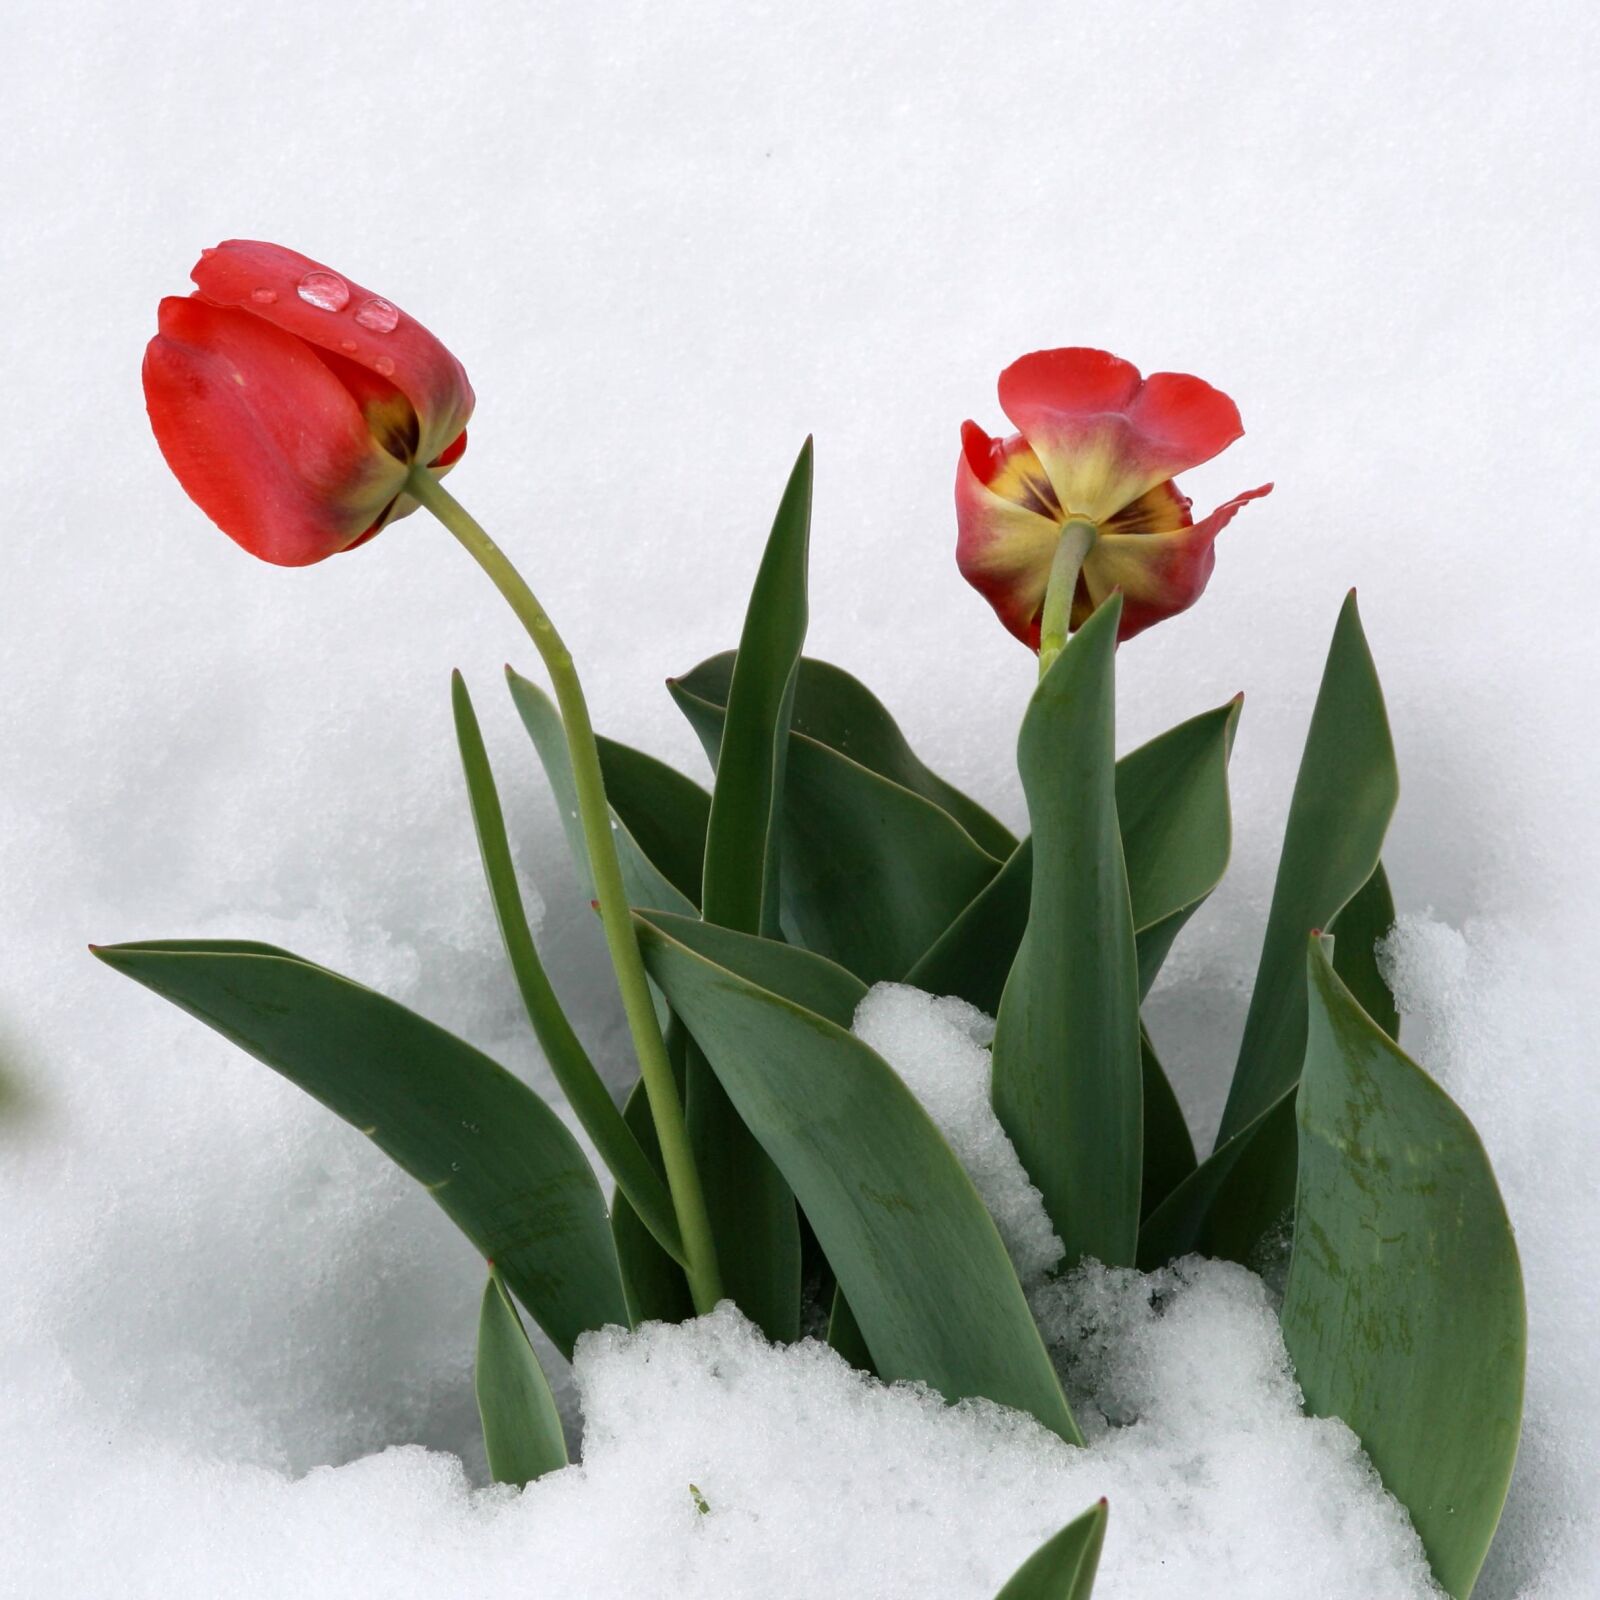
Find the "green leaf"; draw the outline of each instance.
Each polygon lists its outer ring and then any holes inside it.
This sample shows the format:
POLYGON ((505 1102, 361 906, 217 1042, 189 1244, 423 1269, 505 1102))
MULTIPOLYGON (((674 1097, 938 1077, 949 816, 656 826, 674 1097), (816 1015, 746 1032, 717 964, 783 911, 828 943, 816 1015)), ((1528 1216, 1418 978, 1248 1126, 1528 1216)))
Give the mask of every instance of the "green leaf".
POLYGON ((1334 919, 1328 930, 1335 938, 1333 968, 1361 1006, 1392 1040, 1399 1041, 1400 1019, 1394 997, 1379 968, 1375 946, 1393 930, 1396 919, 1395 905, 1385 871, 1381 861, 1365 885, 1334 919))
POLYGON ((622 824, 629 832, 642 852, 686 899, 698 907, 704 872, 705 843, 710 809, 710 795, 696 783, 657 758, 600 735, 597 744, 607 796, 622 824))
POLYGON ((1057 1533, 1028 1558, 997 1595, 995 1600, 1087 1600, 1093 1591, 1108 1520, 1108 1503, 1103 1499, 1057 1533))
MULTIPOLYGON (((1123 757, 1116 765, 1116 797, 1137 945, 1141 995, 1147 994, 1178 933, 1223 877, 1231 851, 1231 819, 1226 768, 1243 698, 1238 697, 1223 706, 1185 721, 1123 757)), ((958 994, 994 1016, 1027 921, 1031 892, 1032 842, 1025 839, 1000 870, 911 968, 906 981, 935 994, 958 994)))
MULTIPOLYGON (((753 586, 728 693, 726 720, 709 813, 701 905, 705 921, 738 932, 776 937, 780 926, 779 885, 782 814, 791 709, 808 617, 806 588, 813 472, 812 442, 808 437, 787 483, 753 586)), ((799 1224, 792 1193, 760 1145, 735 1113, 722 1084, 693 1044, 687 1055, 687 1114, 691 1143, 703 1185, 724 1285, 737 1304, 773 1341, 791 1341, 799 1335, 801 1271, 799 1224)))
POLYGON ((569 1464, 561 1421, 550 1387, 515 1308, 496 1271, 491 1269, 481 1304, 474 1376, 476 1397, 491 1476, 495 1482, 522 1485, 569 1464))
POLYGON ((836 1284, 833 1297, 826 1339, 827 1344, 855 1368, 873 1375, 877 1375, 867 1343, 843 1293, 836 1284))
MULTIPOLYGON (((536 684, 507 668, 508 685, 514 704, 533 743, 554 796, 582 894, 592 900, 595 890, 578 810, 576 790, 563 725, 556 705, 536 684)), ((697 907, 652 861, 612 805, 621 872, 630 904, 692 914, 697 907)))
POLYGON ((558 1116, 525 1084, 470 1045, 376 992, 271 946, 164 942, 98 947, 98 958, 173 1002, 296 1084, 369 1137, 375 1145, 424 1186, 483 1256, 494 1261, 553 1343, 569 1358, 578 1333, 612 1323, 627 1324, 627 1313, 601 1192, 587 1158, 558 1116))
POLYGON ((682 1262, 683 1249, 670 1193, 622 1116, 563 1011, 543 967, 524 908, 490 762, 465 681, 458 671, 452 679, 452 704, 457 737, 485 873, 506 952, 536 1036, 560 1088, 633 1209, 666 1251, 682 1262))
POLYGON ((1196 1153, 1186 1119, 1146 1030, 1141 1025, 1140 1034, 1143 1114, 1143 1150, 1140 1213, 1146 1217, 1196 1169, 1196 1153))
POLYGON ((1470 1594, 1500 1516, 1519 1441, 1525 1359, 1525 1305, 1517 1248, 1490 1165, 1472 1124, 1450 1098, 1386 1036, 1341 983, 1317 939, 1309 949, 1309 1036, 1298 1098, 1299 1172, 1295 1237, 1282 1315, 1285 1340, 1310 1411, 1340 1417, 1355 1431, 1388 1489, 1407 1507, 1441 1585, 1459 1600, 1470 1594))
POLYGON ((1142 1077, 1137 960, 1127 878, 1118 827, 1114 765, 1114 653, 1122 600, 1118 594, 1097 609, 1042 678, 1022 722, 1018 761, 1032 826, 1035 856, 1029 921, 999 1008, 993 1047, 993 1106, 1031 1179, 1038 1185, 1070 1266, 1089 1255, 1111 1266, 1132 1264, 1136 1252, 1142 1181, 1142 1077))
POLYGON ((1345 601, 1336 626, 1293 795, 1263 947, 1236 1068, 1217 1139, 1220 1146, 1296 1085, 1305 1048, 1307 1004, 1303 944, 1311 929, 1325 930, 1375 873, 1386 831, 1398 798, 1398 776, 1383 698, 1352 591, 1345 601))
POLYGON ((788 1180, 825 1252, 883 1378, 924 1380, 952 1400, 976 1394, 1028 1411, 1066 1440, 1082 1441, 994 1223, 957 1159, 899 1075, 861 1041, 832 1022, 719 966, 642 918, 638 924, 649 971, 702 1047, 740 1115, 788 1180))
MULTIPOLYGON (((917 957, 996 873, 998 865, 950 814, 928 800, 813 739, 797 733, 790 737, 782 819, 781 926, 788 939, 838 962, 867 983, 901 979, 917 957)), ((714 762, 719 759, 724 712, 677 684, 671 690, 714 762)))
MULTIPOLYGON (((849 758, 853 762, 930 801, 951 816, 986 853, 1000 861, 1016 848, 1017 839, 983 808, 926 766, 913 752, 890 713, 866 686, 842 669, 819 659, 801 658, 791 719, 792 730, 849 758)), ((673 684, 674 689, 718 709, 726 706, 735 653, 722 652, 701 663, 673 684)))
MULTIPOLYGON (((630 1317, 634 1327, 649 1320, 676 1323, 691 1320, 696 1314, 686 1276, 677 1262, 662 1249, 620 1192, 612 1198, 611 1225, 630 1317)), ((623 1116, 657 1171, 665 1179, 653 1119, 642 1081, 636 1081, 624 1104, 623 1116)), ((681 1027, 669 1027, 667 1037, 669 1052, 681 1069, 683 1038, 681 1027)))

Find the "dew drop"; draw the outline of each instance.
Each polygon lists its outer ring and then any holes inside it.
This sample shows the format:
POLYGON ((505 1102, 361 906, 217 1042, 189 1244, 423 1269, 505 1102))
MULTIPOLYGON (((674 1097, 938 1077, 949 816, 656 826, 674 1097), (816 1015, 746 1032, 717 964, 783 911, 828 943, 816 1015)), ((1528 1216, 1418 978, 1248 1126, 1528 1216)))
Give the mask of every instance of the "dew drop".
POLYGON ((278 292, 272 288, 260 287, 253 290, 251 294, 251 299, 254 303, 262 305, 272 305, 278 300, 278 292))
POLYGON ((324 271, 313 271, 303 276, 297 287, 297 293, 302 300, 320 309, 332 312, 340 311, 347 305, 351 293, 348 286, 338 275, 324 271))
POLYGON ((352 353, 357 351, 359 347, 356 340, 347 338, 340 341, 340 348, 347 353, 352 353))
POLYGON ((399 311, 393 304, 381 298, 373 297, 364 301, 354 315, 357 323, 375 332, 386 333, 393 331, 399 320, 399 311))
POLYGON ((387 377, 392 375, 395 370, 395 363, 393 359, 387 356, 378 356, 374 362, 374 367, 379 373, 387 377))

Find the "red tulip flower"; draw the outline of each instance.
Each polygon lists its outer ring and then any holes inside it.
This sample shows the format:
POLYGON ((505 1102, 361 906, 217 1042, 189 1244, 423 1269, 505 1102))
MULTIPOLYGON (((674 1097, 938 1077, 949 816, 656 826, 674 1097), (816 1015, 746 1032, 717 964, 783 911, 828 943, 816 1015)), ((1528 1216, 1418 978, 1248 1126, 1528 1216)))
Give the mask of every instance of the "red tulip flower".
POLYGON ((1194 376, 1159 372, 1144 380, 1134 366, 1102 350, 1069 348, 1030 353, 1006 368, 999 378, 999 403, 1019 433, 993 440, 971 420, 964 424, 956 485, 958 567, 1012 633, 1039 651, 1046 594, 1066 534, 1082 557, 1064 617, 1074 631, 1116 589, 1125 596, 1118 638, 1125 639, 1191 605, 1203 591, 1215 565, 1214 540, 1245 502, 1270 492, 1271 484, 1239 494, 1196 524, 1174 476, 1215 456, 1243 433, 1238 410, 1227 396, 1194 376))
POLYGON ((356 545, 416 507, 405 486, 414 466, 441 475, 463 454, 474 397, 462 366, 435 337, 390 302, 290 249, 257 241, 229 241, 203 252, 191 275, 198 288, 191 296, 164 298, 142 368, 146 403, 158 445, 186 492, 224 532, 255 556, 280 565, 304 566, 356 545))

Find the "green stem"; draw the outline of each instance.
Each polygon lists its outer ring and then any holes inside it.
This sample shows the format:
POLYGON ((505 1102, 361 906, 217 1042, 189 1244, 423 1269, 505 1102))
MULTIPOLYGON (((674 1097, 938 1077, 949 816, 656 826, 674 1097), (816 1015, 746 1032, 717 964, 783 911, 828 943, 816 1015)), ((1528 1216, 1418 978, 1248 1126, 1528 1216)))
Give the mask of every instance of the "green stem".
POLYGON ((572 764, 579 811, 606 940, 636 1052, 688 1264, 687 1278, 697 1312, 709 1312, 721 1297, 721 1284, 704 1195, 692 1156, 682 1104, 648 986, 620 868, 596 742, 583 692, 570 654, 550 618, 514 566, 485 531, 425 468, 415 467, 411 473, 407 491, 445 526, 495 584, 527 631, 549 673, 563 722, 572 764))
POLYGON ((1085 519, 1073 518, 1064 524, 1053 560, 1041 616, 1039 671, 1041 679, 1065 646, 1070 629, 1071 608, 1083 564, 1098 537, 1098 530, 1095 524, 1085 519))

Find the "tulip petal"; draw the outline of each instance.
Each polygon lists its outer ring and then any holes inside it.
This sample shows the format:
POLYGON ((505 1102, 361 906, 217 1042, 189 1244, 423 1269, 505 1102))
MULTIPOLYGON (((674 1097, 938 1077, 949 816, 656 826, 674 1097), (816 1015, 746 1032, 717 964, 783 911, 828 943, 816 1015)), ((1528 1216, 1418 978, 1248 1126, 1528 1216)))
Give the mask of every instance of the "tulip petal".
POLYGON ((1271 492, 1271 483, 1237 495, 1198 523, 1156 533, 1118 533, 1107 529, 1100 537, 1084 563, 1083 580, 1089 604, 1084 610, 1085 616, 1114 590, 1122 591, 1124 603, 1118 641, 1130 638, 1153 624, 1186 609, 1197 600, 1206 587, 1215 564, 1214 541, 1245 503, 1271 492))
MULTIPOLYGON (((970 448, 965 448, 958 464, 955 493, 958 527, 957 564, 964 578, 986 598, 1008 630, 1025 642, 1037 645, 1037 615, 1042 605, 1053 556, 1061 534, 1060 521, 1001 496, 985 483, 973 466, 970 448)), ((969 422, 963 430, 965 446, 969 431, 981 439, 983 433, 969 422)))
POLYGON ((1007 367, 998 381, 1001 406, 1043 463, 1065 512, 1102 524, 1146 492, 1180 472, 1211 458, 1243 433, 1237 409, 1228 397, 1199 379, 1182 374, 1158 373, 1142 381, 1136 367, 1103 351, 1083 347, 1033 352, 1007 367))
POLYGON ((203 255, 191 273, 201 298, 216 306, 232 306, 380 376, 409 400, 421 424, 416 459, 431 462, 460 435, 474 408, 474 395, 461 364, 432 333, 387 301, 296 251, 262 241, 228 240, 203 255), (310 274, 320 274, 344 284, 349 296, 334 310, 303 298, 299 288, 310 274), (393 326, 372 326, 362 320, 364 308, 383 307, 382 325, 392 313, 393 326))
POLYGON ((188 494, 221 529, 252 554, 280 565, 307 565, 347 547, 379 519, 398 492, 408 469, 375 442, 356 400, 316 352, 291 334, 240 310, 220 308, 197 298, 168 297, 160 303, 158 333, 147 348, 143 372, 147 408, 161 452, 188 494))

